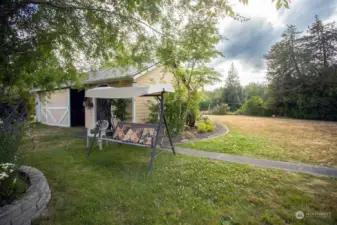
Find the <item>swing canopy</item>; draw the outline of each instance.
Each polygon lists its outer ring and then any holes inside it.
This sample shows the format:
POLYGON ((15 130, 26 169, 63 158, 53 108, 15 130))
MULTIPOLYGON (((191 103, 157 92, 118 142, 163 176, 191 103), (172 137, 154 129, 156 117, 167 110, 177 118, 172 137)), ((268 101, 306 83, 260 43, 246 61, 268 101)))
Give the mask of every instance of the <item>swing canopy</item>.
MULTIPOLYGON (((119 122, 112 138, 102 137, 101 133, 102 131, 101 127, 96 127, 94 137, 89 147, 88 145, 87 157, 89 157, 90 151, 98 134, 98 141, 104 141, 137 146, 148 147, 152 148, 151 159, 149 165, 148 173, 151 174, 152 166, 155 156, 156 148, 159 143, 159 136, 163 137, 163 129, 166 129, 173 154, 175 155, 175 150, 169 131, 167 122, 164 111, 164 93, 169 92, 173 93, 175 88, 170 84, 154 84, 156 85, 143 86, 121 87, 122 88, 108 87, 101 87, 90 89, 85 92, 85 97, 109 99, 128 98, 132 98, 142 96, 152 96, 157 98, 160 102, 159 124, 140 124, 119 122)), ((102 126, 100 122, 98 126, 102 126)))
POLYGON ((85 97, 100 98, 107 99, 116 98, 114 99, 123 98, 130 98, 142 96, 161 96, 162 92, 169 92, 173 93, 174 89, 172 85, 170 84, 153 84, 155 85, 144 86, 122 87, 118 88, 114 87, 99 87, 91 89, 88 89, 85 93, 85 97))

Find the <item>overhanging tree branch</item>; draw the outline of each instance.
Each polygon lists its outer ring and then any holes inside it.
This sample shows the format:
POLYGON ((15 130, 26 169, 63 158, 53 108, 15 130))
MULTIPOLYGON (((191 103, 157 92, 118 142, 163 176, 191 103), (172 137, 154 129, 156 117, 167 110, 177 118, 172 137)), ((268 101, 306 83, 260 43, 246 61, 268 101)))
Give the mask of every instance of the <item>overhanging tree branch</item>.
POLYGON ((84 10, 91 11, 95 11, 107 13, 112 14, 117 16, 122 17, 126 19, 130 19, 139 23, 149 28, 153 31, 162 36, 164 36, 164 34, 145 22, 140 19, 131 16, 127 16, 120 14, 120 13, 105 9, 89 7, 84 6, 68 5, 63 5, 55 3, 50 1, 42 0, 23 0, 21 4, 26 5, 28 4, 45 5, 55 8, 62 9, 84 10))

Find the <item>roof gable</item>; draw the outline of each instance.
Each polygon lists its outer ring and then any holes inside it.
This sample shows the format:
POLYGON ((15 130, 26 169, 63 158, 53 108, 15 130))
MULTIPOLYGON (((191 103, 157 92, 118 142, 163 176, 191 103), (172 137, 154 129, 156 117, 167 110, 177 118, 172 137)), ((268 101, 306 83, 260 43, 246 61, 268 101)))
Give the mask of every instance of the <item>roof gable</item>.
POLYGON ((152 70, 157 67, 158 63, 147 63, 142 65, 146 68, 142 70, 140 70, 136 67, 129 67, 129 68, 125 70, 113 68, 107 68, 103 69, 93 72, 89 72, 89 79, 86 80, 82 83, 87 84, 99 83, 116 80, 135 79, 145 74, 149 71, 152 70))

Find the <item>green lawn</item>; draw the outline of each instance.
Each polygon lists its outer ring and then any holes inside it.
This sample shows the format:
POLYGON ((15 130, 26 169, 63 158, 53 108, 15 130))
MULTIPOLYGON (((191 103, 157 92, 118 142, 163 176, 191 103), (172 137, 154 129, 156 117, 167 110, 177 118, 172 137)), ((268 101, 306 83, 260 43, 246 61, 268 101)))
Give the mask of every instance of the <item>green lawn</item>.
POLYGON ((285 118, 275 118, 228 115, 219 116, 209 115, 208 117, 214 122, 220 123, 225 125, 230 129, 230 133, 224 136, 218 138, 190 143, 186 143, 180 146, 208 151, 219 152, 231 154, 240 155, 257 158, 261 158, 284 161, 290 161, 317 165, 333 167, 337 168, 337 122, 289 119, 285 118))
POLYGON ((296 161, 296 153, 292 154, 288 152, 283 151, 283 149, 276 144, 264 137, 255 135, 251 135, 245 134, 241 131, 228 126, 230 132, 224 136, 207 140, 193 142, 181 144, 181 147, 197 149, 205 151, 226 153, 230 154, 241 155, 251 157, 273 159, 277 160, 292 161, 296 161))
POLYGON ((26 164, 31 165, 43 171, 48 180, 52 193, 52 197, 49 206, 50 214, 49 218, 38 221, 34 224, 72 225, 133 224, 202 224, 315 224, 337 224, 337 179, 285 172, 273 169, 266 169, 181 155, 174 156, 168 152, 163 152, 156 158, 152 176, 147 176, 147 170, 150 150, 136 147, 111 145, 100 153, 96 147, 89 159, 85 159, 85 151, 84 140, 70 135, 75 130, 67 128, 51 128, 39 125, 35 130, 35 135, 38 143, 34 151, 28 153, 26 164), (295 217, 295 212, 301 210, 306 213, 325 212, 330 215, 323 218, 312 216, 298 221, 295 217))

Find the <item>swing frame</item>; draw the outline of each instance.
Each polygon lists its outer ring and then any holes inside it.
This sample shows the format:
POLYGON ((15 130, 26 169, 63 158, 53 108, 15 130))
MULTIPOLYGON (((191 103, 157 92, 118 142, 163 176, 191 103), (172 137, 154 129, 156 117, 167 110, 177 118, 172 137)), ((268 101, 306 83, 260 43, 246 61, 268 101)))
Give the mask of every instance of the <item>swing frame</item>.
MULTIPOLYGON (((102 138, 101 135, 101 131, 98 126, 97 128, 96 126, 94 136, 92 140, 92 141, 87 150, 86 158, 87 157, 88 158, 90 154, 92 148, 98 134, 98 140, 117 143, 122 144, 137 146, 143 147, 152 148, 151 156, 148 169, 149 176, 152 172, 153 165, 156 154, 157 144, 158 146, 160 134, 163 134, 164 134, 164 130, 161 129, 166 129, 167 134, 169 139, 171 149, 173 154, 176 155, 175 149, 172 141, 164 111, 164 99, 165 89, 163 89, 160 93, 156 94, 145 94, 138 97, 156 97, 160 104, 159 123, 157 124, 149 124, 129 123, 125 123, 128 124, 135 125, 140 128, 154 128, 156 132, 156 134, 151 146, 136 143, 126 142, 109 138, 102 138)), ((165 136, 164 135, 161 137, 163 138, 165 136)))

